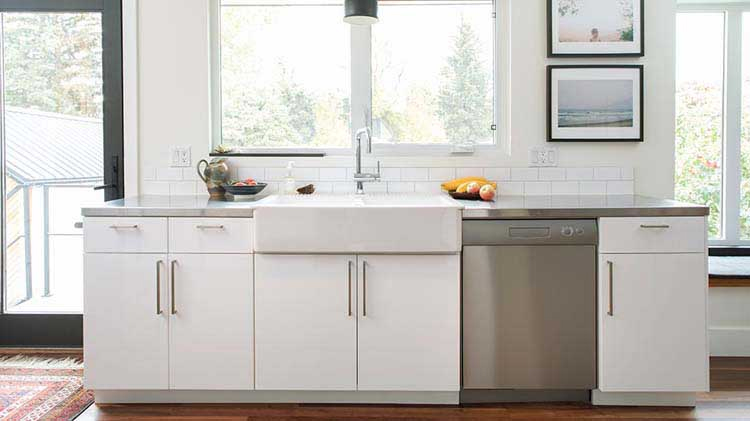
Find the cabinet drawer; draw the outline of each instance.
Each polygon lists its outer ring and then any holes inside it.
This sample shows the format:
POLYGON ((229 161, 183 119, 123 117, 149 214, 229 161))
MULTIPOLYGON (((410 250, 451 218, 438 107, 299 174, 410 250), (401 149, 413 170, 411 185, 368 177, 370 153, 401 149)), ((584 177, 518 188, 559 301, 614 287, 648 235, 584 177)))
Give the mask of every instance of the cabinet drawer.
POLYGON ((599 223, 600 243, 600 253, 706 253, 706 238, 705 217, 653 217, 651 218, 601 218, 599 223))
POLYGON ((252 219, 248 218, 170 218, 169 227, 170 227, 169 246, 170 253, 252 253, 252 219))
POLYGON ((132 217, 117 218, 109 217, 90 217, 84 219, 84 249, 86 253, 167 253, 167 240, 168 224, 166 218, 132 217))

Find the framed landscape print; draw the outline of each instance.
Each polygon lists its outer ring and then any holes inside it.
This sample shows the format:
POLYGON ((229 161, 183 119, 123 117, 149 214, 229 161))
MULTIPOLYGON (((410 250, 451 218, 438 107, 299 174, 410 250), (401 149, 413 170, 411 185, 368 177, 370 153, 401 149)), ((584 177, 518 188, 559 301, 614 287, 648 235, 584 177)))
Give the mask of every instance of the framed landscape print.
POLYGON ((627 141, 638 142, 643 141, 644 118, 643 113, 643 65, 573 65, 569 66, 548 66, 547 110, 548 128, 548 142, 586 142, 627 141))
POLYGON ((548 0, 548 57, 627 56, 644 56, 644 0, 548 0))

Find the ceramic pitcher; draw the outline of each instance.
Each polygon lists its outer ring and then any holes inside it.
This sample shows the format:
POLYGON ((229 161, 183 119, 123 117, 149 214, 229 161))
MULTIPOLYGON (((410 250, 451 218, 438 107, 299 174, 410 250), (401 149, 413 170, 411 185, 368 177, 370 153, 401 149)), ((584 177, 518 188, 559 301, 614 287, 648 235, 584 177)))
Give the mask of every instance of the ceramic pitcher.
POLYGON ((223 186, 229 182, 230 174, 230 170, 225 158, 214 158, 209 162, 205 160, 199 161, 196 168, 200 177, 205 183, 208 191, 212 200, 225 200, 225 190, 223 186), (205 165, 203 169, 201 169, 201 165, 205 165))

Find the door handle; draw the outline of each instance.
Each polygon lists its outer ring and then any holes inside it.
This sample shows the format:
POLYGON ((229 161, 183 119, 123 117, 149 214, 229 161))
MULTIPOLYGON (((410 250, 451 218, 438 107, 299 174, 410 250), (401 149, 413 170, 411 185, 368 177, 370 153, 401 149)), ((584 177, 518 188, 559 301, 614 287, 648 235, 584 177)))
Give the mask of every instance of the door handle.
POLYGON ((105 185, 101 185, 93 187, 93 190, 101 190, 113 188, 117 188, 117 185, 113 184, 103 184, 105 185))
POLYGON ((666 224, 660 225, 651 225, 644 224, 640 225, 640 228, 645 229, 669 229, 670 227, 671 226, 666 224))
POLYGON ((347 312, 348 317, 352 317, 352 261, 349 261, 348 264, 348 314, 347 312))
POLYGON ((177 314, 176 304, 175 289, 175 269, 177 262, 176 260, 171 260, 171 274, 170 272, 171 279, 171 314, 173 315, 177 314))
POLYGON ((609 308, 607 314, 609 316, 614 316, 613 305, 613 293, 614 271, 614 263, 611 261, 607 261, 608 268, 609 272, 609 308))
POLYGON ((367 262, 363 260, 362 264, 363 282, 363 292, 362 296, 363 300, 363 317, 367 317, 367 262))
POLYGON ((160 316, 163 312, 161 306, 161 265, 163 262, 162 260, 158 260, 156 263, 156 314, 160 316))
POLYGON ((137 230, 139 227, 139 225, 135 224, 131 225, 110 225, 109 228, 114 230, 125 229, 130 229, 137 230))

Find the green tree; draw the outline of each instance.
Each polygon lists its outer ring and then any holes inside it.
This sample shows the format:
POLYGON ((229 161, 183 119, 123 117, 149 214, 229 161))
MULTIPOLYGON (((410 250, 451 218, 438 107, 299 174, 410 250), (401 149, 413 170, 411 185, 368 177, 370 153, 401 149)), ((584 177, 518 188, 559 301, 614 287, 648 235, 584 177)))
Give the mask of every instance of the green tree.
POLYGON ((492 121, 492 106, 491 97, 488 93, 489 80, 480 57, 480 42, 473 29, 469 23, 462 19, 458 26, 452 53, 441 73, 442 77, 442 85, 438 94, 438 114, 442 121, 448 138, 453 143, 473 143, 481 139, 486 138, 492 121))
POLYGON ((4 15, 3 29, 5 70, 5 98, 7 105, 91 118, 101 118, 103 109, 102 74, 101 16, 93 13, 13 13, 4 15))

